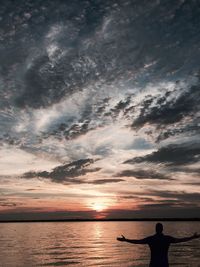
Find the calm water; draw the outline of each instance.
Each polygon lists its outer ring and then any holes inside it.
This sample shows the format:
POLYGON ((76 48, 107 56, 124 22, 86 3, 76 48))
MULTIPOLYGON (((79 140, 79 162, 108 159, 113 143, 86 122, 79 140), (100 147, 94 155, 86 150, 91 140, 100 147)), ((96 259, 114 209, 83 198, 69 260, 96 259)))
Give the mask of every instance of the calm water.
MULTIPOLYGON (((145 236, 150 235, 154 232, 154 222, 57 222, 53 223, 20 223, 0 224, 0 267, 20 267, 43 266, 109 266, 124 267, 133 266, 141 267, 148 266, 149 256, 149 250, 147 245, 135 245, 116 241, 116 237, 122 234, 130 238, 141 238, 145 236)), ((175 244, 170 247, 169 256, 170 266, 191 267, 200 267, 200 239, 194 240, 187 243, 175 244)), ((165 233, 176 236, 189 235, 196 231, 200 231, 200 222, 164 222, 165 233)))

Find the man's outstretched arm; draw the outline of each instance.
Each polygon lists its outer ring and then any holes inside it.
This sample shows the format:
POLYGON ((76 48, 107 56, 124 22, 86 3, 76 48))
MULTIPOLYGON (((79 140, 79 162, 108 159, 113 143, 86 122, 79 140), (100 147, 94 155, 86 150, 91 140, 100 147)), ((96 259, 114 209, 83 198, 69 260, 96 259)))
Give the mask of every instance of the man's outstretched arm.
POLYGON ((172 238, 171 243, 178 243, 185 242, 195 239, 200 238, 200 234, 194 233, 193 235, 189 237, 179 238, 172 238))
POLYGON ((126 242, 134 244, 147 244, 147 238, 141 239, 129 239, 125 238, 122 234, 122 237, 117 237, 117 240, 122 242, 126 242))

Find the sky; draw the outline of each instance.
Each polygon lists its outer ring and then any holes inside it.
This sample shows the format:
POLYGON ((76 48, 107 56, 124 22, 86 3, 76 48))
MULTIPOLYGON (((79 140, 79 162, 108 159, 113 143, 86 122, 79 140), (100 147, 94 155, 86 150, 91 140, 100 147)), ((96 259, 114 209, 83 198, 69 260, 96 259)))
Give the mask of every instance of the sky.
POLYGON ((198 0, 75 0, 71 1, 53 0, 22 0, 18 1, 2 0, 0 12, 0 139, 0 220, 47 219, 83 219, 165 217, 199 217, 200 207, 200 104, 200 30, 200 5, 198 0))

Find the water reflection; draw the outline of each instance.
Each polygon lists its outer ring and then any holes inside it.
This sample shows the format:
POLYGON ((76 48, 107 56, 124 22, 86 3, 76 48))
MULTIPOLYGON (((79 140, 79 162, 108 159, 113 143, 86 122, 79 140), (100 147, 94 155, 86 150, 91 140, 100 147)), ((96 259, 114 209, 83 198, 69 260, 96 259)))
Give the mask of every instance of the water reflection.
POLYGON ((103 224, 98 223, 100 222, 95 222, 97 223, 94 223, 94 238, 99 239, 102 237, 103 229, 103 224))
MULTIPOLYGON (((137 246, 129 244, 123 245, 116 241, 116 236, 123 234, 133 238, 140 238, 152 234, 154 230, 155 223, 147 222, 82 222, 72 223, 68 222, 64 223, 59 222, 57 223, 31 223, 1 224, 0 233, 0 244, 1 248, 0 253, 0 266, 12 267, 53 266, 91 266, 128 267, 132 266, 137 267, 143 267, 148 265, 149 259, 149 249, 145 246, 137 246)), ((194 240, 189 243, 170 247, 169 258, 172 265, 187 267, 190 266, 197 267, 200 259, 199 252, 199 240, 194 240)), ((164 224, 166 234, 178 236, 187 235, 199 230, 200 223, 183 222, 173 223, 168 222, 164 224), (180 231, 177 233, 177 228, 180 231)))

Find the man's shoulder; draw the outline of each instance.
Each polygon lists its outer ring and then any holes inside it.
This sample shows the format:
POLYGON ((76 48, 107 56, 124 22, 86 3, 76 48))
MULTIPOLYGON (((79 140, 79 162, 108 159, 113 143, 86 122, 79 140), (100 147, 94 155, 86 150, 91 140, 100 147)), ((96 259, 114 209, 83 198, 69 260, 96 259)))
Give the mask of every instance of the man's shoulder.
POLYGON ((163 234, 164 238, 168 239, 172 239, 174 237, 170 235, 164 235, 163 234))
POLYGON ((147 239, 151 240, 159 238, 163 238, 164 239, 169 240, 173 239, 173 237, 168 235, 163 235, 165 234, 160 235, 154 234, 155 235, 148 236, 147 239))
POLYGON ((173 237, 169 235, 163 235, 166 240, 170 242, 175 239, 173 238, 175 237, 173 237))
POLYGON ((155 235, 148 236, 146 239, 147 243, 149 244, 153 244, 155 242, 169 243, 173 242, 174 237, 167 235, 163 235, 165 234, 160 235, 154 234, 155 235))
POLYGON ((155 239, 155 235, 150 235, 152 236, 147 236, 146 239, 150 241, 151 240, 155 239))
POLYGON ((155 235, 148 236, 144 239, 146 239, 146 243, 151 246, 153 243, 154 245, 154 243, 156 240, 156 235, 154 234, 155 235))

